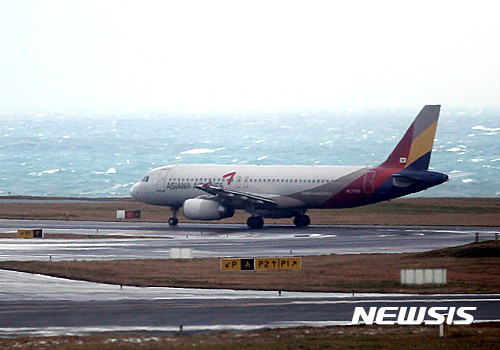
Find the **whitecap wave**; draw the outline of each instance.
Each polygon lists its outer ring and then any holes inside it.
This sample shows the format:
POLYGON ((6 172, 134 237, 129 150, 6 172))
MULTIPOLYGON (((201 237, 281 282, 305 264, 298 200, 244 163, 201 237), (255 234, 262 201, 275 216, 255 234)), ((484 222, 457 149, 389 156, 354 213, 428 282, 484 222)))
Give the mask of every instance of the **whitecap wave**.
POLYGON ((51 170, 46 170, 42 171, 42 174, 52 174, 57 173, 61 170, 59 169, 49 169, 51 170))
POLYGON ((207 154, 209 153, 213 153, 216 151, 213 149, 205 148, 202 148, 198 149, 193 149, 181 152, 181 155, 187 154, 190 155, 207 154))
POLYGON ((476 125, 478 126, 474 126, 470 129, 477 130, 481 130, 485 131, 496 132, 500 131, 500 128, 488 128, 481 125, 476 125))
POLYGON ((117 184, 112 187, 113 189, 126 188, 130 187, 135 183, 133 182, 128 182, 130 183, 121 184, 117 184))

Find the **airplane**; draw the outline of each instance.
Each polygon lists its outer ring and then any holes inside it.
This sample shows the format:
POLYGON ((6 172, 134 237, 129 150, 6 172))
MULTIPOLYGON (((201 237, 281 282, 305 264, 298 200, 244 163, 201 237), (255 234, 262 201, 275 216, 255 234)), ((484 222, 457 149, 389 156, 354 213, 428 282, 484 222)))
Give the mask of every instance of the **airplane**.
POLYGON ((377 166, 312 166, 290 165, 169 165, 153 169, 131 188, 131 196, 139 201, 154 205, 171 207, 172 216, 168 221, 169 225, 174 226, 178 224, 177 212, 182 208, 185 217, 193 220, 218 220, 234 216, 235 209, 243 209, 251 215, 246 222, 250 229, 261 229, 264 224, 263 218, 294 218, 294 224, 299 227, 306 227, 312 222, 306 213, 308 209, 327 209, 356 207, 388 200, 424 190, 448 181, 448 175, 428 170, 436 130, 440 111, 440 105, 425 105, 392 152, 384 162, 377 166))

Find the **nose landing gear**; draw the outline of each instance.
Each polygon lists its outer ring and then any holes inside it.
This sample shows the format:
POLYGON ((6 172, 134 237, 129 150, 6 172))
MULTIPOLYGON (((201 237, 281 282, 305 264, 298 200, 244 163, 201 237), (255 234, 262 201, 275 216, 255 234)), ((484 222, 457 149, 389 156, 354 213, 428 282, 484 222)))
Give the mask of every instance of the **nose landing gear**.
POLYGON ((176 226, 178 223, 177 213, 179 209, 180 208, 175 208, 173 207, 171 208, 172 212, 172 217, 168 220, 168 224, 171 226, 176 226))

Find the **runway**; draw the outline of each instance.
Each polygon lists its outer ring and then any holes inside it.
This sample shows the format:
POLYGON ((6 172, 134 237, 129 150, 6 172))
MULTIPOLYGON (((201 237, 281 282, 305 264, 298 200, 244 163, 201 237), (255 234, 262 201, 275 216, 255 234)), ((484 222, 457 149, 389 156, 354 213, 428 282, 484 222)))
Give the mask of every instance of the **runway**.
POLYGON ((56 221, 0 220, 0 232, 17 232, 17 229, 30 228, 42 228, 45 233, 55 233, 80 235, 83 239, 46 239, 40 240, 0 239, 0 260, 97 260, 159 258, 169 258, 171 248, 193 248, 193 257, 256 257, 277 256, 406 252, 417 252, 470 243, 475 240, 475 234, 479 233, 479 240, 491 240, 499 228, 463 227, 391 226, 345 226, 329 225, 300 228, 289 226, 268 226, 260 230, 251 230, 245 225, 203 224, 182 224, 173 228, 164 223, 56 221), (87 239, 95 235, 119 235, 128 237, 121 239, 87 239))
POLYGON ((280 297, 276 291, 250 291, 124 287, 79 281, 73 281, 45 276, 0 270, 0 336, 84 334, 104 332, 175 332, 182 324, 184 332, 231 329, 247 330, 252 329, 301 326, 326 326, 351 324, 354 307, 387 306, 460 306, 477 307, 476 311, 471 313, 477 321, 500 320, 499 309, 500 294, 480 295, 409 295, 365 293, 361 294, 283 292, 280 297))
MULTIPOLYGON (((476 321, 500 320, 500 294, 480 295, 429 295, 318 293, 283 292, 280 297, 277 291, 247 291, 168 288, 143 288, 83 282, 17 272, 0 270, 0 336, 14 337, 24 335, 37 336, 110 332, 175 332, 182 323, 184 331, 272 328, 279 327, 345 325, 351 322, 354 308, 376 306, 472 306, 478 308, 473 314, 476 321)), ((174 228, 164 224, 118 222, 40 221, 0 220, 0 232, 12 232, 24 228, 43 228, 45 233, 73 234, 82 237, 74 239, 0 239, 0 260, 98 260, 152 258, 168 258, 172 247, 193 247, 194 257, 240 257, 362 253, 405 252, 422 251, 473 242, 478 231, 480 240, 493 239, 496 228, 356 226, 313 226, 303 229, 287 226, 268 226, 261 230, 250 230, 245 225, 182 224, 174 228), (120 235, 128 238, 87 239, 94 235, 120 235)))

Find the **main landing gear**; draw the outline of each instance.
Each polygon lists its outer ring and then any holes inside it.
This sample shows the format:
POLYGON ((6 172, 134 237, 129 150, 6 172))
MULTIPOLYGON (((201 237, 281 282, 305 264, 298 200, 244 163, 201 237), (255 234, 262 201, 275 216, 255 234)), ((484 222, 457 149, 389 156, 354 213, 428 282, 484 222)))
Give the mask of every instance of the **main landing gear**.
POLYGON ((263 218, 260 216, 252 216, 247 219, 247 224, 249 228, 254 229, 259 229, 263 227, 264 223, 263 218))
MULTIPOLYGON (((264 223, 263 218, 260 216, 252 216, 247 219, 247 224, 249 228, 254 229, 259 229, 263 227, 264 223)), ((304 214, 299 214, 294 217, 294 224, 298 227, 306 227, 310 225, 311 221, 309 216, 304 214)))
POLYGON ((175 208, 173 207, 171 208, 172 212, 172 217, 168 220, 168 224, 171 226, 176 226, 178 223, 177 213, 179 209, 180 208, 175 208))
POLYGON ((307 227, 311 222, 310 217, 307 215, 296 215, 294 219, 294 224, 298 227, 307 227))

